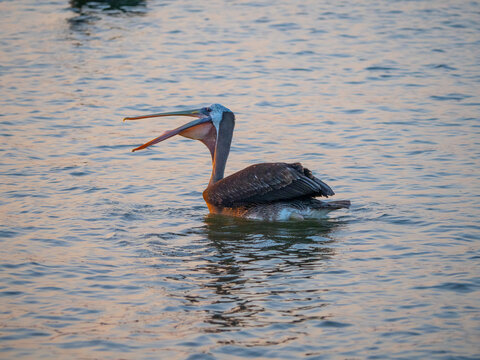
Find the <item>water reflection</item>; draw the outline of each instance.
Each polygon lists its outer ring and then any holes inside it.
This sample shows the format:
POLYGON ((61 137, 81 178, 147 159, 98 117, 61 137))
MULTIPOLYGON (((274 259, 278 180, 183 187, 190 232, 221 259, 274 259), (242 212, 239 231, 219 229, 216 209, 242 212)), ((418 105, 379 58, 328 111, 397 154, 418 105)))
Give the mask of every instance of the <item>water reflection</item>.
MULTIPOLYGON (((297 251, 296 246, 303 244, 317 245, 320 243, 325 244, 335 241, 328 236, 333 230, 343 224, 337 220, 332 220, 327 218, 322 220, 281 222, 270 222, 254 221, 238 218, 210 214, 205 217, 205 225, 204 230, 209 240, 217 247, 218 251, 222 254, 234 251, 241 251, 249 248, 252 243, 258 244, 263 250, 270 251, 274 250, 288 253, 292 251, 301 257, 302 251, 297 251)), ((322 255, 331 254, 326 247, 321 249, 327 251, 322 255)), ((263 257, 262 253, 251 255, 263 257)))
POLYGON ((321 286, 313 287, 311 280, 315 273, 324 267, 323 262, 335 256, 335 251, 331 246, 335 241, 331 234, 341 223, 327 219, 323 221, 274 223, 258 222, 209 214, 205 219, 205 225, 202 230, 216 250, 216 254, 203 258, 204 262, 195 266, 193 271, 200 274, 201 288, 214 296, 200 298, 190 293, 185 298, 197 307, 206 302, 206 315, 203 322, 215 326, 207 330, 212 332, 227 331, 240 327, 262 327, 280 323, 293 323, 324 317, 318 312, 327 304, 321 298, 326 289, 321 286))
POLYGON ((103 15, 109 15, 111 16, 129 14, 127 15, 143 15, 146 11, 146 0, 102 0, 98 1, 80 0, 70 0, 69 3, 71 8, 77 15, 67 19, 67 21, 71 30, 89 36, 91 35, 91 26, 101 20, 103 15))
POLYGON ((88 0, 70 0, 69 2, 71 7, 80 11, 85 8, 99 10, 118 10, 126 12, 131 11, 130 7, 141 6, 146 6, 146 0, 98 0, 94 1, 88 0))

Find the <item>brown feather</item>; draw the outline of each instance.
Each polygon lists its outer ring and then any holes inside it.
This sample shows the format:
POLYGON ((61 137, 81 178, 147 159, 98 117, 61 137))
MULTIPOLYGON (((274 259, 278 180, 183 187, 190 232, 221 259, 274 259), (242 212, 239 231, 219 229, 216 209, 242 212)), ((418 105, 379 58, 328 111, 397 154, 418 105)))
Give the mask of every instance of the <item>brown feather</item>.
POLYGON ((306 169, 299 163, 288 164, 286 163, 262 163, 250 166, 227 177, 211 185, 204 191, 203 196, 206 202, 215 206, 222 207, 230 207, 254 204, 261 204, 294 199, 309 198, 320 196, 328 197, 335 194, 329 186, 313 176, 310 170, 306 169))

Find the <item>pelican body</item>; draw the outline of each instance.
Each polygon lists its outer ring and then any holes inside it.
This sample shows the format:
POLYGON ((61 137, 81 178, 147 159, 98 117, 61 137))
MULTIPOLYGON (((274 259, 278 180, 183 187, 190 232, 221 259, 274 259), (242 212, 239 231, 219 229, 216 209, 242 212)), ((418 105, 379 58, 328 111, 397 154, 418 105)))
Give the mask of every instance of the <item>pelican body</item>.
POLYGON ((192 110, 162 113, 123 118, 125 120, 135 120, 154 117, 177 116, 188 116, 196 119, 173 130, 166 131, 158 137, 132 150, 135 151, 143 149, 177 135, 201 141, 209 149, 212 159, 212 172, 208 186, 203 193, 203 197, 211 213, 228 215, 252 219, 275 221, 282 220, 301 220, 305 218, 316 218, 324 216, 327 212, 337 209, 350 207, 350 201, 321 201, 314 198, 319 196, 328 197, 334 195, 333 190, 325 183, 312 175, 311 171, 304 167, 299 163, 263 163, 252 165, 231 175, 224 177, 225 168, 231 145, 235 123, 235 117, 232 111, 218 103, 211 106, 192 110))

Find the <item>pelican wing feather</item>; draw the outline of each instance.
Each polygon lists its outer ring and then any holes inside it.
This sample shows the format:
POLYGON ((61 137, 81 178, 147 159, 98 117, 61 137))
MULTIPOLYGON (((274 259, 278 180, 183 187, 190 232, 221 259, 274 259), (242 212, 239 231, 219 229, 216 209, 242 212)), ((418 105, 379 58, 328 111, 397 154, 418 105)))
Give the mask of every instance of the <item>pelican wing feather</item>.
POLYGON ((335 194, 333 190, 326 184, 312 175, 311 171, 304 167, 299 163, 262 163, 250 166, 227 177, 215 183, 207 188, 203 194, 204 198, 207 203, 222 207, 231 207, 243 205, 268 203, 278 201, 321 196, 327 197, 335 194))

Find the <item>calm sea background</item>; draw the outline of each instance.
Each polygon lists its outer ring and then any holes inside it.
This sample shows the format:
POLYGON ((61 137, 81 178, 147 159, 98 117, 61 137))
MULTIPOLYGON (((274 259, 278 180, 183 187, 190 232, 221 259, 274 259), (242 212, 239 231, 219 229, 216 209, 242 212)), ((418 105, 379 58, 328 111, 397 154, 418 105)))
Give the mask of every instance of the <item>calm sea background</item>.
POLYGON ((0 9, 0 359, 242 359, 246 358, 283 359, 480 359, 480 3, 476 1, 203 1, 117 1, 113 4, 59 1, 1 1, 0 9), (185 118, 162 118, 122 124, 123 116, 200 107, 219 102, 236 112, 236 131, 226 173, 231 173, 257 162, 300 161, 335 190, 335 199, 350 199, 353 206, 319 221, 266 223, 210 216, 201 196, 211 173, 210 155, 201 143, 178 137, 141 152, 131 153, 131 149, 184 122, 185 118))

